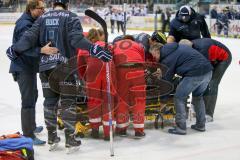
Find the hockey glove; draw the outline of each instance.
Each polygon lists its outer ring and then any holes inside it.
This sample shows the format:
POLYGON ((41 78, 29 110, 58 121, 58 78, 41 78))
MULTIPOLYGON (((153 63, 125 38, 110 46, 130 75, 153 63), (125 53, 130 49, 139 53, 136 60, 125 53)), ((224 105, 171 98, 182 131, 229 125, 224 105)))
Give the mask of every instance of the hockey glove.
POLYGON ((14 51, 12 47, 12 46, 8 48, 6 52, 6 53, 8 57, 11 61, 15 60, 18 56, 17 52, 14 51))
POLYGON ((90 48, 90 55, 94 57, 98 58, 105 62, 107 62, 111 60, 112 59, 112 55, 108 50, 104 50, 103 48, 98 45, 92 45, 90 48))

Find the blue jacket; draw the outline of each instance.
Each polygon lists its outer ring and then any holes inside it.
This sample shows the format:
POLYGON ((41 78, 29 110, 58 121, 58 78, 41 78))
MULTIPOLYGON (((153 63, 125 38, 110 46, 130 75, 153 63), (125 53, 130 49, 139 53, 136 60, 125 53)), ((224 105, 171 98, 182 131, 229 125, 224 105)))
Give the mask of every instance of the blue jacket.
MULTIPOLYGON (((32 48, 22 53, 16 60, 12 61, 11 60, 10 71, 8 72, 12 73, 17 72, 38 73, 39 63, 40 48, 38 47, 36 48, 32 48)), ((31 28, 35 20, 35 19, 32 18, 31 15, 27 13, 23 13, 21 17, 16 21, 16 25, 14 29, 13 38, 12 43, 14 44, 18 41, 25 31, 26 31, 30 28, 31 28)))
POLYGON ((194 49, 186 45, 178 45, 180 44, 173 42, 175 43, 170 43, 163 46, 160 50, 160 63, 167 66, 168 70, 166 74, 163 78, 168 81, 171 81, 174 75, 175 74, 179 74, 178 75, 183 77, 188 76, 198 76, 203 75, 208 72, 212 70, 213 68, 209 61, 204 56, 194 49))
POLYGON ((1 140, 0 141, 0 151, 11 150, 18 150, 24 148, 28 149, 29 150, 33 150, 33 142, 31 138, 27 138, 27 137, 22 136, 19 138, 12 138, 1 140))
MULTIPOLYGON (((65 63, 72 57, 76 56, 76 52, 79 47, 84 50, 88 50, 92 47, 92 43, 86 39, 82 33, 83 31, 79 17, 75 14, 69 11, 65 10, 53 10, 45 13, 37 19, 31 28, 25 32, 25 33, 16 44, 13 45, 12 48, 15 52, 22 53, 36 46, 41 47, 45 46, 47 43, 51 42, 51 46, 58 48, 59 52, 58 54, 50 55, 40 54, 39 70, 40 72, 53 69, 53 68, 57 67, 58 64, 65 63)), ((71 60, 74 61, 74 59, 71 60)), ((77 62, 72 62, 75 63, 77 62)))

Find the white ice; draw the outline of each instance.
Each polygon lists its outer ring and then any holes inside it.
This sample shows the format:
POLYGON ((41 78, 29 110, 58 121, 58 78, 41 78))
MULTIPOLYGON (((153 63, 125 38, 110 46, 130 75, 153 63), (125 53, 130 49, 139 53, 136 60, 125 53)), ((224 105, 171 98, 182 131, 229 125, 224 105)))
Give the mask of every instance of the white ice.
MULTIPOLYGON (((184 136, 171 135, 167 133, 167 128, 155 130, 154 128, 146 129, 146 137, 141 140, 135 140, 131 137, 127 138, 114 137, 114 142, 115 156, 110 158, 109 147, 109 143, 102 140, 95 140, 88 138, 82 139, 82 145, 79 151, 71 155, 66 155, 64 145, 64 139, 63 132, 59 131, 62 141, 61 141, 59 150, 50 153, 47 146, 34 147, 36 160, 45 160, 49 159, 54 160, 91 160, 95 159, 102 160, 110 159, 123 160, 131 160, 135 159, 142 160, 151 159, 174 160, 214 160, 240 160, 240 98, 239 94, 240 84, 240 67, 239 63, 240 57, 240 40, 235 39, 215 38, 227 45, 233 54, 233 61, 223 78, 219 88, 219 93, 214 122, 206 125, 207 131, 203 133, 199 133, 188 129, 188 134, 184 136)), ((8 73, 9 67, 9 61, 5 54, 7 47, 11 45, 12 34, 14 26, 12 25, 1 25, 0 28, 0 110, 0 135, 14 132, 21 131, 20 113, 21 103, 20 95, 17 83, 13 81, 12 76, 8 73)), ((37 104, 37 125, 44 125, 43 112, 43 97, 39 82, 39 96, 37 104)), ((45 128, 44 132, 38 135, 41 139, 47 140, 47 133, 45 128)), ((110 39, 111 39, 118 34, 110 35, 110 39)), ((139 31, 131 31, 130 34, 136 33, 139 31)))

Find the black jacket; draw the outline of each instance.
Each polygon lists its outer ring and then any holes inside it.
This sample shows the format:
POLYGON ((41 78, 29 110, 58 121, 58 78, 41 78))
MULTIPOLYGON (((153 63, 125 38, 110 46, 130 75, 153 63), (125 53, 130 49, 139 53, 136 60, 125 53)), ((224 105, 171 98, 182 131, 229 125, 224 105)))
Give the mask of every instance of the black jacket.
POLYGON ((198 51, 208 59, 213 62, 214 61, 225 61, 227 59, 232 59, 232 56, 230 51, 225 45, 218 41, 213 39, 207 38, 200 38, 202 39, 197 39, 192 41, 193 45, 192 47, 198 51))
POLYGON ((217 20, 216 24, 222 26, 228 26, 228 25, 230 22, 228 18, 227 14, 223 13, 220 13, 219 15, 218 13, 217 20))
POLYGON ((205 17, 197 13, 191 8, 192 10, 191 18, 189 22, 185 23, 180 20, 179 17, 178 12, 176 13, 176 17, 171 21, 170 26, 170 30, 169 35, 173 35, 175 39, 177 43, 178 42, 182 39, 194 40, 195 39, 201 38, 201 36, 207 38, 211 38, 208 28, 208 27, 204 18, 205 17))
MULTIPOLYGON (((34 47, 29 49, 22 52, 21 51, 21 55, 16 59, 17 60, 11 61, 10 69, 9 72, 12 73, 17 72, 21 72, 34 73, 38 72, 39 64, 40 47, 34 47)), ((35 20, 35 19, 31 17, 31 15, 27 13, 23 13, 21 17, 16 21, 16 25, 14 29, 13 38, 13 39, 12 43, 14 44, 19 41, 19 40, 26 31, 30 28, 31 28, 35 20)))
POLYGON ((143 33, 139 33, 141 34, 137 34, 133 35, 134 38, 136 42, 142 44, 144 48, 145 53, 148 53, 150 48, 149 39, 151 36, 149 34, 143 33))
POLYGON ((174 42, 175 43, 170 43, 163 46, 160 50, 160 63, 167 66, 168 70, 166 74, 163 78, 168 81, 171 81, 174 75, 175 74, 179 74, 178 75, 183 77, 188 76, 199 76, 204 74, 212 70, 212 66, 208 60, 196 50, 186 45, 179 45, 178 43, 174 42))
POLYGON ((59 63, 66 62, 70 58, 76 55, 76 49, 79 48, 89 50, 92 44, 88 40, 84 38, 82 27, 79 19, 77 15, 69 11, 63 10, 54 10, 47 12, 37 19, 33 26, 29 29, 13 47, 16 52, 21 53, 31 48, 36 46, 41 47, 45 46, 47 43, 52 42, 52 46, 59 48, 59 54, 51 55, 47 55, 41 54, 39 70, 42 71, 49 70, 56 67, 59 63))

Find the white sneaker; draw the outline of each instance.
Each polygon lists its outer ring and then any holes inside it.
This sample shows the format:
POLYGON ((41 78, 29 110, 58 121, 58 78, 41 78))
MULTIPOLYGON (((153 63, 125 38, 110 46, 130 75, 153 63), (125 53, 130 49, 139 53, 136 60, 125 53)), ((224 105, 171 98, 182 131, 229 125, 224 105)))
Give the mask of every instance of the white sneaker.
POLYGON ((213 117, 209 115, 204 116, 206 117, 206 123, 213 122, 213 117))

